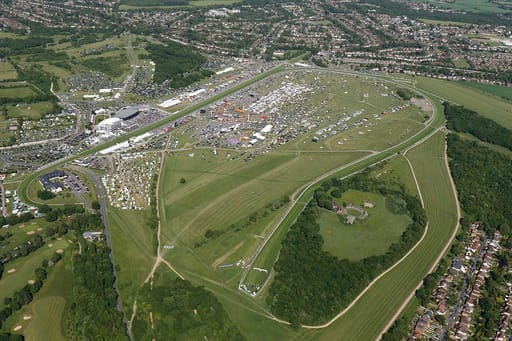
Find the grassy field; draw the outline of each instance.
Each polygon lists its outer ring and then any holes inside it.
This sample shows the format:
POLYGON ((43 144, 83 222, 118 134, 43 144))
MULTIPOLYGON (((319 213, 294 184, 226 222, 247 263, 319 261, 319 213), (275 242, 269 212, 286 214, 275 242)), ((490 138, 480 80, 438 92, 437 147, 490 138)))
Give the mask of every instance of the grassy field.
POLYGON ((137 293, 146 277, 150 271, 155 257, 152 240, 154 234, 148 228, 145 220, 147 215, 149 214, 148 210, 139 211, 125 210, 121 210, 113 208, 109 208, 109 229, 111 237, 114 260, 117 268, 118 284, 125 312, 131 314, 132 305, 137 293))
POLYGON ((22 117, 32 119, 38 119, 47 114, 55 111, 55 107, 53 103, 46 101, 41 102, 33 103, 20 103, 16 105, 7 105, 6 109, 10 117, 22 117))
POLYGON ((34 180, 30 185, 28 189, 28 194, 31 199, 40 204, 54 205, 77 204, 81 203, 79 199, 69 190, 65 190, 57 194, 55 198, 47 200, 43 200, 38 197, 36 193, 40 190, 43 190, 43 187, 39 181, 40 180, 34 180))
POLYGON ((0 97, 9 98, 18 98, 29 97, 35 95, 36 95, 36 93, 32 87, 28 86, 13 86, 15 87, 10 87, 0 88, 0 97))
POLYGON ((10 80, 18 78, 17 77, 17 73, 14 68, 10 63, 6 61, 2 61, 1 63, 0 61, 0 81, 10 80))
MULTIPOLYGON (((240 274, 240 268, 218 271, 213 270, 216 266, 247 258, 253 253, 260 242, 262 236, 266 235, 282 213, 269 210, 264 217, 264 206, 291 194, 295 190, 318 175, 362 156, 362 153, 279 153, 261 156, 247 163, 240 159, 228 160, 223 150, 216 158, 209 150, 205 160, 199 158, 200 150, 196 150, 194 159, 186 153, 175 154, 166 158, 160 190, 161 205, 162 243, 177 246, 172 251, 168 251, 167 257, 180 269, 194 270, 220 280, 236 285, 234 278, 240 274), (203 235, 207 229, 216 230, 228 230, 212 242, 207 242, 199 246, 195 244, 204 240, 203 235), (253 212, 259 212, 260 217, 246 227, 238 231, 229 226, 245 221, 253 212), (178 183, 181 177, 186 177, 186 184, 178 183)), ((270 270, 280 246, 278 238, 275 247, 271 249, 270 263, 260 265, 270 270)))
POLYGON ((405 189, 408 193, 413 195, 417 195, 417 188, 412 175, 408 164, 405 158, 401 157, 396 157, 391 159, 386 162, 380 167, 374 170, 372 173, 376 178, 391 183, 398 183, 404 185, 405 189))
POLYGON ((191 7, 200 7, 220 5, 229 5, 237 3, 242 2, 242 0, 189 0, 189 5, 164 5, 165 1, 152 1, 136 0, 132 0, 126 1, 126 0, 118 7, 122 10, 135 10, 143 8, 157 8, 164 9, 168 8, 191 7))
POLYGON ((37 233, 44 234, 44 228, 52 224, 45 221, 44 218, 38 218, 25 223, 18 224, 7 229, 0 229, 0 235, 5 235, 9 233, 13 235, 0 243, 0 247, 4 247, 7 249, 14 247, 20 244, 29 240, 33 239, 33 234, 37 232, 37 233))
MULTIPOLYGON (((399 240, 400 236, 410 222, 412 221, 407 214, 393 214, 387 207, 386 200, 391 200, 378 194, 361 192, 353 190, 349 190, 342 195, 341 199, 337 199, 338 203, 345 202, 362 207, 361 201, 371 202, 376 207, 364 209, 368 212, 368 217, 363 220, 356 220, 351 226, 345 223, 346 218, 326 210, 322 210, 318 221, 321 233, 324 239, 324 249, 334 255, 341 259, 345 258, 356 261, 371 256, 384 254, 388 249, 391 244, 399 240)), ((360 215, 356 211, 353 215, 360 215)))
POLYGON ((512 88, 510 87, 501 86, 492 84, 479 83, 473 82, 461 82, 462 85, 475 89, 477 89, 490 94, 507 99, 512 101, 512 88))
POLYGON ((456 26, 466 26, 470 24, 461 22, 453 21, 435 20, 429 19, 420 19, 420 21, 426 23, 426 24, 437 25, 456 26))
POLYGON ((476 111, 483 116, 494 120, 505 127, 512 129, 512 103, 508 101, 491 96, 479 90, 470 88, 456 82, 452 82, 420 77, 416 77, 416 87, 422 90, 424 90, 441 98, 457 104, 462 105, 472 110, 476 111))
POLYGON ((506 13, 509 12, 501 8, 496 4, 490 1, 482 0, 462 0, 446 1, 428 0, 427 2, 439 7, 449 8, 457 10, 479 13, 477 12, 502 13, 506 13))
POLYGON ((9 320, 9 325, 11 329, 15 326, 22 326, 20 332, 25 336, 26 340, 31 340, 35 341, 42 340, 66 340, 65 336, 65 318, 67 310, 70 308, 72 284, 71 253, 68 249, 64 254, 62 259, 53 269, 45 281, 41 290, 34 296, 34 300, 30 304, 23 308, 9 320), (25 316, 31 318, 25 320, 25 316))
POLYGON ((429 228, 425 238, 408 258, 383 277, 363 296, 359 302, 342 317, 329 327, 318 331, 306 331, 303 336, 308 339, 334 339, 342 336, 343 340, 371 340, 377 338, 388 321, 405 299, 414 289, 428 271, 450 238, 456 223, 456 213, 454 197, 450 184, 446 167, 443 159, 444 151, 444 134, 438 133, 426 142, 408 153, 418 180, 425 203, 425 207, 429 221, 429 228))
POLYGON ((12 262, 5 264, 5 271, 0 283, 0 306, 3 306, 4 297, 10 297, 16 291, 20 289, 30 280, 35 278, 34 270, 39 267, 44 259, 50 259, 53 254, 59 249, 66 249, 69 245, 68 241, 64 239, 52 242, 52 247, 49 247, 50 243, 48 243, 35 251, 28 256, 19 258, 12 262), (11 269, 15 269, 14 273, 7 273, 11 269))
POLYGON ((456 68, 469 68, 470 66, 468 62, 464 58, 461 58, 453 60, 453 63, 456 68))

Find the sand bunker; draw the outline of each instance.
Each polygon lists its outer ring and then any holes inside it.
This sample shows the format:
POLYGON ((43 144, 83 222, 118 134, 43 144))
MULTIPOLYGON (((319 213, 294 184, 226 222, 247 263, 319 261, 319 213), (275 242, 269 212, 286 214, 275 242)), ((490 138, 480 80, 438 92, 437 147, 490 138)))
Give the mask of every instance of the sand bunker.
POLYGON ((53 247, 53 243, 51 243, 47 245, 49 246, 47 247, 52 248, 53 247))
POLYGON ((12 268, 8 270, 7 273, 10 273, 8 274, 16 272, 16 269, 14 268, 12 268))
POLYGON ((19 330, 23 328, 21 327, 23 326, 19 325, 15 327, 14 326, 13 331, 19 331, 19 330))
POLYGON ((61 254, 65 251, 63 249, 59 249, 55 251, 57 252, 55 253, 61 254))
POLYGON ((29 235, 33 235, 35 232, 33 231, 29 231, 25 234, 29 235))
POLYGON ((25 320, 29 320, 33 317, 30 315, 24 315, 23 318, 25 320))
POLYGON ((33 285, 35 282, 35 280, 31 279, 29 281, 28 279, 28 284, 33 285))

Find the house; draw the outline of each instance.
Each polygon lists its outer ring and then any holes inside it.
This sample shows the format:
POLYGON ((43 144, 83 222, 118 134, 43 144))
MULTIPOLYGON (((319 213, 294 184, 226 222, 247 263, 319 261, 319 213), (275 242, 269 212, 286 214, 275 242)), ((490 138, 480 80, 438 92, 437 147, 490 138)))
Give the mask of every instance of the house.
POLYGON ((102 232, 91 231, 87 231, 82 234, 82 235, 84 239, 90 242, 93 242, 101 240, 102 232))

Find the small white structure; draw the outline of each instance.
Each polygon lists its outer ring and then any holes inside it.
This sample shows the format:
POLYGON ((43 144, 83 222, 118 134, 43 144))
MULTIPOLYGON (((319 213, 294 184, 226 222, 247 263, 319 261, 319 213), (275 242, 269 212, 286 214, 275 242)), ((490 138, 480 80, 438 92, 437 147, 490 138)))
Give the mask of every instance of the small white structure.
POLYGON ((216 73, 216 75, 220 75, 234 70, 234 68, 232 67, 227 67, 227 68, 220 70, 214 73, 216 73))
POLYGON ((180 104, 182 101, 179 99, 175 98, 171 98, 159 104, 159 106, 163 108, 167 108, 180 104))
POLYGON ((263 133, 270 133, 272 131, 273 127, 273 126, 269 124, 267 125, 262 129, 261 130, 260 132, 263 133))

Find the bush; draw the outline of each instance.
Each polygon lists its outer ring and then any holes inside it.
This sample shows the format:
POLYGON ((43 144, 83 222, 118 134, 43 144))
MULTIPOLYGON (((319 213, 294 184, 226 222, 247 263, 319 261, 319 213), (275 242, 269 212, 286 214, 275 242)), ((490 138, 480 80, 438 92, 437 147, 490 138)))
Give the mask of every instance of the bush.
POLYGON ((53 193, 49 191, 45 190, 38 190, 37 193, 38 198, 42 199, 43 200, 47 200, 55 198, 56 195, 53 193))

